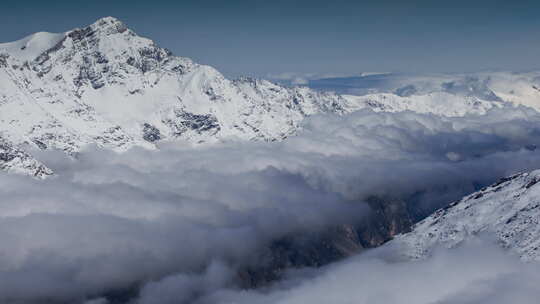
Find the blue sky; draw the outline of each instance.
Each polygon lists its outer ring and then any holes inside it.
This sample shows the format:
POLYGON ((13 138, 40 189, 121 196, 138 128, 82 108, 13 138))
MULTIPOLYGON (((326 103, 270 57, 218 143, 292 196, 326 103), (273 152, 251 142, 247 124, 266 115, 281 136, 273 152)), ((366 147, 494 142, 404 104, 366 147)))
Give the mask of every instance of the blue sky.
POLYGON ((116 16, 141 35, 152 38, 160 45, 168 48, 178 55, 190 57, 199 62, 213 65, 229 76, 245 75, 260 76, 284 73, 355 74, 363 72, 465 72, 491 69, 524 70, 540 68, 538 57, 540 53, 540 1, 459 1, 346 1, 342 0, 326 1, 313 0, 265 1, 260 0, 244 1, 161 1, 157 0, 107 1, 21 1, 3 0, 0 12, 0 41, 12 41, 37 31, 59 32, 86 25, 103 16, 116 16))

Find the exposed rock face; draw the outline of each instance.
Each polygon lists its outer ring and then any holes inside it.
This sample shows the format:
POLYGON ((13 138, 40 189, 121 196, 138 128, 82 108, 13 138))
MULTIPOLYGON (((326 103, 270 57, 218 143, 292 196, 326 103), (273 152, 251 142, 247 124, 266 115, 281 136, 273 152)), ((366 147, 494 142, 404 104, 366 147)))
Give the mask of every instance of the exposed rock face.
POLYGON ((157 141, 161 139, 161 134, 159 130, 155 127, 147 123, 146 123, 144 124, 143 125, 143 139, 149 142, 153 142, 157 141))
POLYGON ((221 128, 217 119, 214 115, 210 114, 201 115, 178 110, 173 112, 177 119, 164 121, 170 126, 173 131, 174 136, 181 137, 185 134, 189 132, 194 133, 193 135, 201 135, 205 134, 209 136, 215 136, 221 129, 221 128))
POLYGON ((0 54, 0 68, 6 68, 7 66, 7 58, 10 57, 6 54, 0 54))

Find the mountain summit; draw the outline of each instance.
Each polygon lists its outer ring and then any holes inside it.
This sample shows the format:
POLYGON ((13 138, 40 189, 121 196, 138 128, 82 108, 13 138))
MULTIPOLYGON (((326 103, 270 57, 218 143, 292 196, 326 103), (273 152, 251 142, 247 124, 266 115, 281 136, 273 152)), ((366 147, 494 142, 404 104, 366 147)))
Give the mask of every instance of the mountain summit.
POLYGON ((40 176, 51 172, 40 168, 35 160, 30 161, 28 149, 59 149, 73 155, 88 143, 121 151, 136 145, 153 149, 158 141, 182 140, 195 143, 238 139, 271 141, 280 140, 296 132, 305 116, 321 113, 343 114, 350 108, 346 100, 335 94, 318 92, 305 88, 287 88, 267 81, 248 78, 229 80, 212 67, 198 64, 187 58, 174 56, 171 52, 158 46, 151 40, 137 35, 116 18, 105 17, 86 27, 58 34, 37 33, 15 42, 0 44, 0 138, 4 144, 0 148, 0 152, 7 156, 0 159, 0 168, 21 171, 40 176), (32 164, 21 169, 20 163, 32 164), (14 149, 23 153, 13 154, 14 149))

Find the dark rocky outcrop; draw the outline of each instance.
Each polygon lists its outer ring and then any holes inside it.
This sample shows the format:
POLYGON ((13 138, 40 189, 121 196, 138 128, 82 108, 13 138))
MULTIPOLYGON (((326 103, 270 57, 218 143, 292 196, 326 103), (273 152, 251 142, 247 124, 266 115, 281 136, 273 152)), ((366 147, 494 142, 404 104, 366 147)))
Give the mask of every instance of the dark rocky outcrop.
POLYGON ((286 270, 293 268, 312 267, 320 267, 358 253, 365 249, 377 247, 390 240, 394 236, 401 233, 410 231, 413 224, 420 219, 412 215, 406 203, 400 200, 376 197, 369 197, 366 201, 372 212, 367 216, 357 223, 344 224, 329 228, 323 231, 317 231, 292 235, 273 241, 265 250, 258 261, 240 272, 238 276, 242 287, 247 288, 259 287, 281 278, 286 270))
POLYGON ((154 126, 147 123, 144 123, 142 133, 143 131, 143 139, 149 142, 154 142, 159 140, 162 138, 161 135, 160 130, 154 126))
POLYGON ((203 114, 205 115, 191 113, 185 111, 178 110, 174 111, 175 119, 164 120, 164 123, 170 126, 173 131, 173 135, 180 136, 185 133, 190 131, 197 134, 201 134, 206 132, 213 135, 220 131, 221 127, 217 119, 214 115, 210 114, 203 114))
POLYGON ((0 68, 4 67, 4 68, 8 66, 7 62, 7 58, 10 57, 6 54, 0 54, 0 68))

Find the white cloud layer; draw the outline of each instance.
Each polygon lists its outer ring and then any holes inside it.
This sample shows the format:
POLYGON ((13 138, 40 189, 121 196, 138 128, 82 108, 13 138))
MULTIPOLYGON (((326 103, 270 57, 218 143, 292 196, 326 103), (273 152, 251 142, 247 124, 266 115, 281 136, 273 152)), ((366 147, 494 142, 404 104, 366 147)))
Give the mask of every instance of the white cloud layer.
MULTIPOLYGON (((360 201, 368 195, 392 196, 416 204, 418 209, 431 210, 508 174, 540 167, 540 156, 535 148, 540 142, 540 114, 525 108, 492 109, 486 116, 467 116, 463 118, 444 118, 407 112, 394 114, 363 111, 343 117, 314 117, 308 120, 301 134, 281 143, 234 143, 193 147, 182 144, 164 144, 159 151, 135 149, 122 154, 94 149, 83 152, 77 161, 66 160, 61 153, 46 153, 38 156, 58 174, 43 181, 0 173, 0 250, 0 302, 31 303, 46 300, 56 302, 93 300, 97 303, 107 301, 102 297, 119 290, 137 293, 138 286, 144 285, 139 297, 143 303, 187 303, 208 297, 221 287, 234 287, 237 269, 251 263, 256 263, 262 248, 271 241, 292 233, 311 232, 332 225, 361 221, 368 208, 360 201), (180 292, 168 298, 168 291, 180 292)), ((381 262, 370 267, 381 267, 401 275, 405 273, 381 262)))

